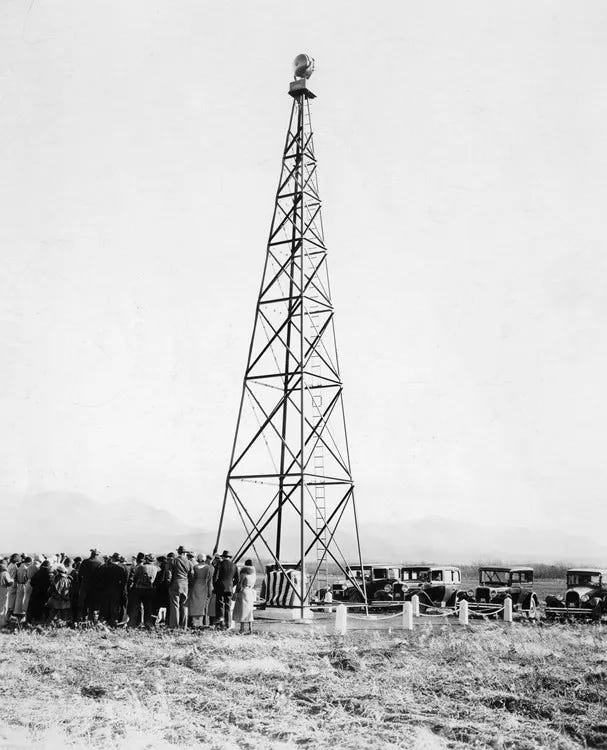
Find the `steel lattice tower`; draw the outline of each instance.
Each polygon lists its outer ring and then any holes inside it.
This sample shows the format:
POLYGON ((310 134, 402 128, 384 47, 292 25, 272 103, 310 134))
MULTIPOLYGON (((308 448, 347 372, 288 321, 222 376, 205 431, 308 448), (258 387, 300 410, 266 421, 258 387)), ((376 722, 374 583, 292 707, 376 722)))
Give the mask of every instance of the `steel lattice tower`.
POLYGON ((232 452, 228 470, 215 550, 219 548, 228 508, 235 508, 246 533, 234 557, 237 562, 252 548, 260 559, 270 557, 279 570, 283 570, 285 552, 301 572, 297 602, 302 609, 313 591, 326 581, 330 561, 365 595, 348 570, 345 555, 350 553, 362 567, 362 562, 344 412, 327 262, 309 103, 315 96, 306 85, 313 68, 313 60, 302 54, 295 60, 295 79, 288 90, 293 99, 262 279, 256 309, 232 452), (347 551, 339 541, 345 532, 347 551))

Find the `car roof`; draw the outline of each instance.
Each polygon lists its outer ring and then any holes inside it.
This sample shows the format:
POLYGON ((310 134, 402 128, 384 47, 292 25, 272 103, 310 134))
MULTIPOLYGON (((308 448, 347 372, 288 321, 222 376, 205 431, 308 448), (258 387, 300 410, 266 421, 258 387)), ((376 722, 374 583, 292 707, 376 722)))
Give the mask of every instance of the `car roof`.
POLYGON ((510 566, 488 565, 481 565, 478 570, 491 570, 503 572, 533 572, 533 568, 529 566, 510 566))
POLYGON ((607 569, 598 568, 571 568, 567 570, 567 573, 580 573, 585 574, 587 573, 594 574, 598 573, 602 575, 607 575, 607 569))

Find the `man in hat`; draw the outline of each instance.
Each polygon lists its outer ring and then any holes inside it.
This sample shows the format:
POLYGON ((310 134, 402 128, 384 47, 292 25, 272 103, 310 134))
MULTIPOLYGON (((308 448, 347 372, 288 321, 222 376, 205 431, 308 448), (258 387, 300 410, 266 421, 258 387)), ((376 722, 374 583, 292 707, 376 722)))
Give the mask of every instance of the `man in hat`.
POLYGON ((169 628, 187 627, 187 601, 189 590, 189 586, 193 576, 194 566, 191 560, 187 558, 187 551, 182 545, 177 549, 178 555, 173 558, 170 569, 171 577, 171 581, 169 589, 169 628))
POLYGON ((101 579, 101 608, 100 615, 111 627, 115 627, 126 620, 127 584, 128 572, 126 566, 120 562, 120 557, 119 553, 113 553, 107 564, 100 567, 99 572, 101 579))
POLYGON ((131 591, 131 598, 130 602, 131 606, 129 613, 129 627, 138 627, 143 622, 144 625, 149 627, 152 623, 152 613, 154 601, 154 582, 159 569, 154 563, 153 555, 149 554, 135 567, 133 575, 133 587, 131 591))
POLYGON ((219 563, 215 569, 213 580, 216 599, 216 607, 217 613, 221 616, 224 628, 229 629, 231 625, 231 604, 233 591, 238 582, 239 575, 237 566, 232 562, 230 553, 224 549, 219 563))
POLYGON ((98 593, 98 578, 97 573, 102 563, 99 557, 99 551, 92 547, 90 557, 82 561, 79 569, 78 614, 79 620, 91 619, 95 620, 95 612, 99 610, 98 593))

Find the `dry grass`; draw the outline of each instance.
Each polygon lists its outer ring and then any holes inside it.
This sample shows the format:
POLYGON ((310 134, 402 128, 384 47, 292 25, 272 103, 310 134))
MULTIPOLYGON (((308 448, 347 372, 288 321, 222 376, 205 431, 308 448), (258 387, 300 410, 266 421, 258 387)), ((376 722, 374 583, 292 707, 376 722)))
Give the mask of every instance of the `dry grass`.
POLYGON ((220 633, 191 634, 84 632, 66 630, 0 636, 0 671, 3 691, 0 748, 102 747, 107 748, 370 748, 458 748, 462 747, 537 748, 607 747, 607 632, 599 626, 515 626, 511 629, 495 623, 484 623, 472 629, 424 624, 409 632, 366 631, 341 637, 311 634, 296 625, 290 633, 264 632, 244 637, 220 633))

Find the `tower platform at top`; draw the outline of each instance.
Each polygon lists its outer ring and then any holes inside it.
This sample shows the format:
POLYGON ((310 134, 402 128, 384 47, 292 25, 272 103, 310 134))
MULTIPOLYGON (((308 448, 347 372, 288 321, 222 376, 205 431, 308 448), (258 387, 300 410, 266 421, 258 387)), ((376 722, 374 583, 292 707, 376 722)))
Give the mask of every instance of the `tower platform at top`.
POLYGON ((302 78, 303 79, 297 79, 291 82, 289 88, 289 93, 292 97, 297 98, 303 96, 307 99, 313 99, 317 96, 308 88, 307 84, 307 80, 302 78))

